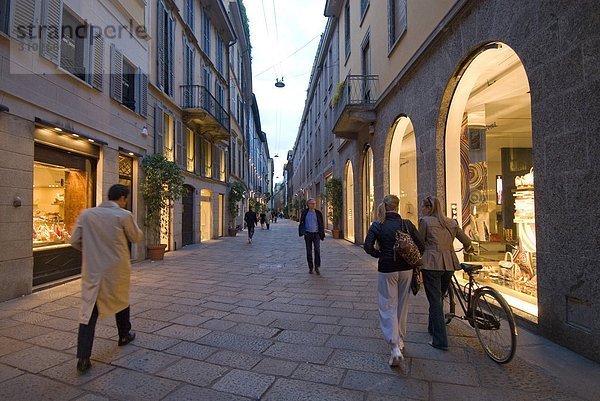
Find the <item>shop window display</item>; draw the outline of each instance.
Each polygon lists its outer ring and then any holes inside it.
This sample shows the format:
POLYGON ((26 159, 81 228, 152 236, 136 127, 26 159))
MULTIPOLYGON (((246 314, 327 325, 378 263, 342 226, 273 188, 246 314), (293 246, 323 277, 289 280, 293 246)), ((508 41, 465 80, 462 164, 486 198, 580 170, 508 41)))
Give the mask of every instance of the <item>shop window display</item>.
POLYGON ((93 160, 80 156, 36 145, 36 159, 34 167, 33 208, 33 248, 39 248, 67 244, 79 214, 83 209, 92 206, 93 196, 93 173, 94 167, 93 160))
POLYGON ((461 223, 464 231, 475 241, 476 255, 465 255, 465 260, 483 265, 484 269, 479 276, 479 281, 494 286, 503 293, 512 305, 532 315, 537 315, 536 239, 534 201, 535 197, 530 93, 526 72, 516 53, 506 45, 498 43, 487 47, 471 60, 461 78, 451 103, 446 132, 446 152, 448 199, 448 212, 461 223))

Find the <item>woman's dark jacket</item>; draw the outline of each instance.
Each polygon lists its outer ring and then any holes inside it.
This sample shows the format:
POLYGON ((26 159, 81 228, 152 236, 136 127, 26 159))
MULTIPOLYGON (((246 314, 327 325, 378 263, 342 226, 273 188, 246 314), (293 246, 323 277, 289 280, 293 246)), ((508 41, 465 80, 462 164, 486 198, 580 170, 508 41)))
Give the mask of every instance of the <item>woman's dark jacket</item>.
MULTIPOLYGON (((323 240, 325 239, 324 222, 322 213, 319 210, 315 209, 315 212, 317 217, 318 227, 318 231, 320 239, 323 240)), ((309 210, 307 207, 302 213, 300 218, 299 229, 299 236, 304 236, 305 232, 305 224, 306 216, 309 210)))
POLYGON ((412 270, 412 267, 400 257, 397 257, 395 261, 393 247, 395 243, 395 234, 397 230, 402 230, 404 221, 404 231, 410 234, 412 239, 418 247, 420 252, 423 253, 425 248, 423 242, 420 238, 417 230, 413 223, 409 220, 403 220, 397 212, 386 212, 386 218, 384 223, 377 222, 373 222, 367 234, 364 245, 365 252, 378 259, 378 271, 384 273, 389 273, 399 271, 412 270), (379 249, 374 249, 375 241, 378 241, 379 249))

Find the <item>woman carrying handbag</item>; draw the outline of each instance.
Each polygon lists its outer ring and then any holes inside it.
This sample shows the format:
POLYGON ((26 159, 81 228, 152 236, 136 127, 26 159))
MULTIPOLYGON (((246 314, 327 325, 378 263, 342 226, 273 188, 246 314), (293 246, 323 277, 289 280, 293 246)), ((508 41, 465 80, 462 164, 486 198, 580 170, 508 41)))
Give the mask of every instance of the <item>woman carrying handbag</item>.
POLYGON ((431 346, 443 350, 448 350, 448 341, 443 309, 443 296, 448 289, 454 271, 460 269, 460 264, 454 250, 453 243, 456 237, 464 246, 465 252, 471 252, 472 248, 471 241, 467 235, 461 229, 456 221, 443 215, 440 204, 439 199, 428 195, 422 202, 422 217, 419 221, 419 235, 425 242, 425 250, 423 254, 423 265, 421 269, 423 276, 423 282, 429 304, 429 317, 428 330, 432 338, 431 346))
POLYGON ((364 250, 373 257, 378 258, 377 294, 380 326, 384 337, 391 348, 389 363, 392 367, 399 366, 404 358, 402 352, 407 329, 408 303, 413 267, 403 259, 395 256, 394 246, 396 241, 396 231, 401 230, 409 234, 421 252, 424 248, 415 226, 408 220, 403 220, 398 213, 399 197, 392 195, 386 195, 377 210, 378 221, 373 222, 367 234, 364 245, 364 250), (374 248, 376 240, 378 244, 378 249, 374 248))

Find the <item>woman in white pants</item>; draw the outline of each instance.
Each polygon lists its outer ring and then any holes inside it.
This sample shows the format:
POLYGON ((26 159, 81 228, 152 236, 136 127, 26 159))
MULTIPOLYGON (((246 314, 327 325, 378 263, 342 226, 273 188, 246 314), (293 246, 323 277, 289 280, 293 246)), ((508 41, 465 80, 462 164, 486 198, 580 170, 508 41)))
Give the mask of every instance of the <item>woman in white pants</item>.
POLYGON ((389 361, 389 366, 398 366, 403 359, 404 339, 407 331, 408 297, 412 275, 412 267, 401 258, 395 258, 393 247, 395 243, 395 234, 397 230, 401 230, 409 234, 422 253, 424 246, 413 223, 404 219, 398 214, 399 198, 394 195, 386 195, 378 208, 378 221, 373 222, 367 234, 364 245, 365 252, 378 259, 378 280, 377 285, 380 325, 384 338, 391 348, 391 353, 389 361), (378 250, 374 247, 376 240, 378 244, 378 250))

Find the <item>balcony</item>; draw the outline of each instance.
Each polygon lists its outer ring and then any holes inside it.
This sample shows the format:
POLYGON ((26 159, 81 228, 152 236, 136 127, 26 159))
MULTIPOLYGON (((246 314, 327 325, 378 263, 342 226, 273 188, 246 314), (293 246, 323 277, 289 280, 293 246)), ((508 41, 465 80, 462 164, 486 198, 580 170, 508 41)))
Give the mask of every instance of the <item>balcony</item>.
POLYGON ((202 132, 210 134, 216 139, 228 139, 230 135, 230 122, 229 115, 216 99, 204 86, 198 85, 181 85, 181 107, 183 111, 183 120, 185 124, 191 128, 200 128, 202 132))
POLYGON ((339 95, 334 96, 334 101, 337 96, 337 102, 334 106, 334 125, 333 130, 336 137, 344 139, 356 139, 361 130, 376 120, 375 104, 379 96, 378 85, 378 76, 374 75, 348 75, 340 89, 339 95))

